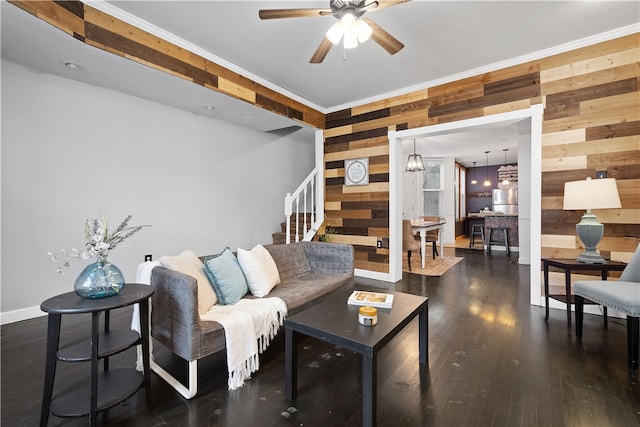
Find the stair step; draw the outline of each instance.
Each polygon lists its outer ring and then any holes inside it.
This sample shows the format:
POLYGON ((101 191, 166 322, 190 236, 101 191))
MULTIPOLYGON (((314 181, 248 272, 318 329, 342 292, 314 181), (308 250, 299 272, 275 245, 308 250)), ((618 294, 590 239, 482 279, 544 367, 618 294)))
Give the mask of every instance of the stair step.
MULTIPOLYGON (((312 228, 312 213, 308 213, 304 214, 300 213, 302 214, 298 214, 298 218, 297 222, 298 228, 298 234, 301 240, 306 232, 312 228), (306 230, 305 227, 305 215, 306 217, 306 230)), ((281 222, 281 231, 272 234, 273 244, 286 244, 286 222, 281 222)), ((295 241, 296 227, 296 216, 294 213, 289 220, 291 236, 291 241, 295 241)))
POLYGON ((278 233, 273 233, 272 236, 273 243, 274 245, 281 244, 286 244, 286 233, 282 232, 276 232, 278 233))
MULTIPOLYGON (((311 229, 311 224, 307 223, 306 231, 304 228, 304 224, 300 223, 299 225, 298 223, 298 233, 302 233, 311 229)), ((281 232, 286 232, 286 223, 281 223, 281 232)), ((296 229, 295 224, 291 224, 290 228, 292 233, 294 233, 296 229)))

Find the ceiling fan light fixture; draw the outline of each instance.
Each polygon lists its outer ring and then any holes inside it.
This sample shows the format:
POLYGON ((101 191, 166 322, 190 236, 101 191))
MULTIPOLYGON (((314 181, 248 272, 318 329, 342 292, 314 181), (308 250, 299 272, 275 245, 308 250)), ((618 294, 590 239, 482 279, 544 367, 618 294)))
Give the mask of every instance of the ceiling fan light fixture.
POLYGON ((334 45, 338 44, 342 38, 343 32, 342 26, 342 22, 338 20, 335 24, 330 27, 326 34, 327 39, 334 45))
POLYGON ((363 20, 359 19, 356 23, 355 29, 355 33, 357 38, 360 43, 366 42, 371 36, 373 31, 369 25, 363 20))
MULTIPOLYGON (((374 22, 367 18, 363 18, 366 12, 383 9, 410 1, 410 0, 329 0, 329 8, 308 8, 260 9, 257 14, 261 20, 267 20, 287 18, 322 17, 331 17, 337 20, 327 32, 308 62, 315 64, 322 63, 333 46, 338 45, 342 40, 344 50, 354 48, 370 39, 380 46, 390 55, 394 55, 404 48, 404 44, 387 32, 374 22)), ((343 52, 343 60, 346 60, 346 53, 343 52)))
POLYGON ((356 17, 355 16, 352 12, 348 11, 346 12, 345 12, 340 20, 342 24, 342 29, 345 34, 351 32, 355 30, 356 21, 356 17))
POLYGON ((352 31, 350 32, 345 32, 344 35, 344 48, 347 49, 352 49, 357 47, 358 45, 358 40, 354 32, 352 31))

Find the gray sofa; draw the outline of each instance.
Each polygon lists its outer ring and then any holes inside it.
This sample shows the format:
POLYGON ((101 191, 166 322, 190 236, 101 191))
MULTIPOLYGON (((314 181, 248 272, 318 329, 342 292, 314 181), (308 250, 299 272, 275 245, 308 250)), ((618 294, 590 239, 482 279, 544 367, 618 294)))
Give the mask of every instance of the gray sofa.
MULTIPOLYGON (((155 290, 152 300, 151 327, 151 336, 189 363, 189 383, 186 387, 152 360, 151 368, 187 399, 192 398, 197 392, 197 360, 225 349, 225 341, 224 330, 218 322, 200 321, 198 310, 198 300, 196 278, 162 267, 155 267, 151 275, 151 284, 155 290)), ((287 245, 265 246, 274 259, 282 282, 272 290, 267 297, 279 297, 286 303, 289 314, 293 314, 320 301, 329 294, 339 289, 354 289, 354 250, 351 245, 319 242, 300 242, 287 245)), ((253 298, 249 293, 245 298, 253 298)))

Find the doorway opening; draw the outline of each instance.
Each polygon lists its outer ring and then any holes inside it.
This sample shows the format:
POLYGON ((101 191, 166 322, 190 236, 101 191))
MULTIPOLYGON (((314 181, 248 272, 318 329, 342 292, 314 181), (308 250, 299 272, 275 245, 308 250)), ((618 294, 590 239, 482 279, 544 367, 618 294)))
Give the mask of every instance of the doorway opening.
MULTIPOLYGON (((477 118, 407 130, 389 132, 390 154, 390 188, 389 223, 390 228, 389 269, 389 281, 394 282, 402 279, 402 232, 401 227, 403 200, 403 188, 402 177, 404 157, 402 153, 402 142, 436 135, 453 134, 484 126, 496 126, 517 123, 528 128, 527 135, 518 141, 518 168, 522 178, 519 189, 519 212, 518 225, 520 230, 520 246, 519 263, 530 265, 530 292, 532 304, 541 305, 542 299, 540 287, 541 219, 541 158, 543 105, 533 105, 529 109, 515 111, 477 118)), ((449 227, 445 227, 445 236, 455 234, 453 230, 454 218, 449 218, 445 215, 449 227)))

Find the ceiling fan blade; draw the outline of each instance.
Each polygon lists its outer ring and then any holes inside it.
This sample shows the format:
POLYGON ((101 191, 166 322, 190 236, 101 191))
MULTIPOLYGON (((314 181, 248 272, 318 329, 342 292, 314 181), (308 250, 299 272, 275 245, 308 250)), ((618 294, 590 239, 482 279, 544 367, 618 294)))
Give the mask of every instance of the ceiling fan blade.
POLYGON ((332 15, 331 9, 317 9, 307 8, 305 9, 269 9, 259 10, 259 18, 264 20, 269 19, 291 18, 304 17, 314 17, 321 16, 332 15))
POLYGON ((383 48, 390 54, 393 55, 398 52, 405 47, 403 43, 402 43, 368 18, 361 18, 372 28, 372 33, 371 38, 383 48))
POLYGON ((370 12, 376 11, 393 6, 411 1, 409 0, 375 0, 370 3, 366 5, 367 11, 372 11, 370 12))
POLYGON ((329 51, 333 45, 330 40, 324 37, 322 41, 317 49, 314 53, 309 62, 313 64, 317 64, 322 62, 325 58, 329 51))

